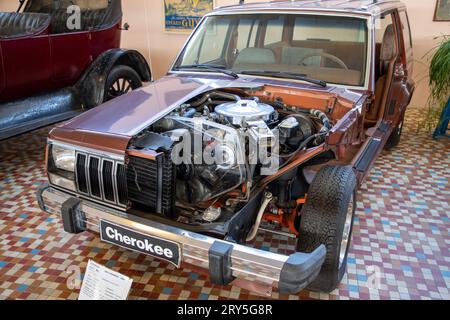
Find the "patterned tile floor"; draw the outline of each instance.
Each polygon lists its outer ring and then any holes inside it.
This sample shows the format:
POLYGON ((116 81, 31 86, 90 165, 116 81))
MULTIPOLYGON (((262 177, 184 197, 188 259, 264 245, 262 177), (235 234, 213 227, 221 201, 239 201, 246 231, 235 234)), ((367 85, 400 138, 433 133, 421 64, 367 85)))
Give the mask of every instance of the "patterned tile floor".
MULTIPOLYGON (((401 145, 392 151, 384 151, 360 193, 347 274, 339 288, 330 294, 321 294, 305 291, 298 295, 282 295, 275 291, 271 294, 273 299, 450 299, 450 140, 432 141, 427 134, 416 134, 418 110, 410 110, 407 114, 406 127, 401 145)), ((64 233, 58 222, 40 211, 35 201, 35 189, 46 182, 43 169, 44 147, 48 128, 0 142, 0 299, 78 299, 77 279, 82 277, 89 258, 134 278, 130 299, 261 299, 256 295, 234 286, 221 287, 212 285, 205 276, 186 269, 177 270, 166 263, 102 243, 95 235, 86 233, 75 236, 64 233)), ((256 242, 264 249, 274 248, 282 252, 291 251, 292 243, 282 238, 261 233, 256 242)))

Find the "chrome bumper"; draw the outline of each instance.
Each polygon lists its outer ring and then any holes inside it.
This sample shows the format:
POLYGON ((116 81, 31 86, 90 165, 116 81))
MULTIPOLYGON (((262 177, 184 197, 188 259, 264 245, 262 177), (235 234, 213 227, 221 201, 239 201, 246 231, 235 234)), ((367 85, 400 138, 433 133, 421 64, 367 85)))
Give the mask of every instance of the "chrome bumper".
MULTIPOLYGON (((218 277, 210 272, 221 272, 211 266, 211 247, 225 245, 231 248, 229 256, 223 267, 234 278, 242 279, 277 287, 281 293, 297 293, 309 285, 317 276, 324 261, 326 252, 325 246, 321 246, 311 253, 296 253, 290 256, 286 256, 220 240, 174 227, 151 221, 116 210, 85 200, 78 201, 77 209, 83 218, 83 222, 88 230, 99 233, 100 220, 104 220, 133 230, 151 236, 172 241, 181 244, 181 256, 182 262, 200 267, 209 270, 212 279, 218 277)), ((74 200, 73 196, 50 187, 45 187, 38 192, 38 202, 44 211, 61 218, 62 206, 70 200, 74 200)))

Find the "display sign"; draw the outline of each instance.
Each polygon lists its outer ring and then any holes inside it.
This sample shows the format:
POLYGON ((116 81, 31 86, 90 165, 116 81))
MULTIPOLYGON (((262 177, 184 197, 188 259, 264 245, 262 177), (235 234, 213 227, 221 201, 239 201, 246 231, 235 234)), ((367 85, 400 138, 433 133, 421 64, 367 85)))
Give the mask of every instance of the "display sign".
POLYGON ((165 30, 169 32, 191 32, 197 25, 203 16, 214 9, 214 0, 164 0, 165 30))
POLYGON ((81 289, 79 297, 79 300, 127 300, 133 280, 119 273, 109 269, 91 260, 88 263, 86 272, 81 289))
POLYGON ((122 247, 128 249, 142 253, 171 263, 180 268, 181 260, 181 248, 179 244, 171 241, 150 236, 132 230, 103 220, 100 220, 100 234, 102 240, 122 247))

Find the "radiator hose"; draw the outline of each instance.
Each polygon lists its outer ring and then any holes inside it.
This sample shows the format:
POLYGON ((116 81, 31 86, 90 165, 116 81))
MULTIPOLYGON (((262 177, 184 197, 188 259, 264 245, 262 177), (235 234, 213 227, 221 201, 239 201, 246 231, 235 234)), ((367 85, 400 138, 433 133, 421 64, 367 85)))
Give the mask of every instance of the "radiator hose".
POLYGON ((310 111, 310 114, 318 118, 322 122, 323 126, 321 129, 317 138, 314 142, 315 145, 319 145, 323 142, 324 136, 324 134, 328 133, 331 129, 331 125, 329 120, 326 114, 319 110, 314 110, 314 109, 310 111))

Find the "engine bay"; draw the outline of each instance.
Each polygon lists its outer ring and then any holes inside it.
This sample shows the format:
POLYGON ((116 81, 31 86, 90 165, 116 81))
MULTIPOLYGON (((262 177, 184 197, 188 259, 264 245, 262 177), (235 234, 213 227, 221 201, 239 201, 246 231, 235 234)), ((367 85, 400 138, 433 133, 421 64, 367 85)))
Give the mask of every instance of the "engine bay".
MULTIPOLYGON (((248 205, 260 182, 266 177, 275 175, 290 163, 299 152, 322 144, 332 125, 330 120, 323 111, 312 109, 291 108, 280 101, 264 101, 243 91, 239 93, 215 90, 196 97, 186 102, 136 136, 130 143, 127 176, 129 206, 157 213, 177 222, 193 225, 224 223, 233 218, 235 214, 248 205)), ((273 187, 274 199, 266 205, 274 212, 284 206, 292 209, 292 189, 297 187, 299 195, 305 192, 304 187, 295 185, 300 181, 296 170, 293 174, 280 176, 273 187)))

